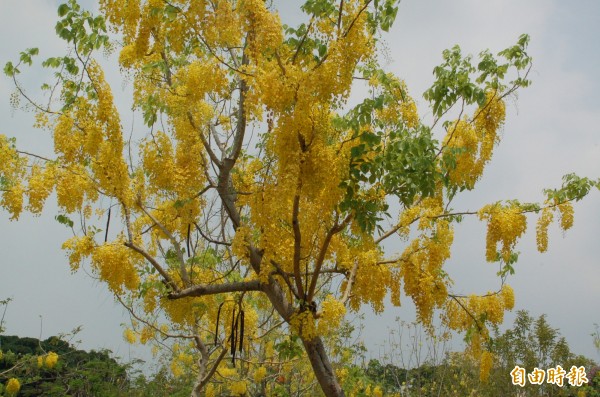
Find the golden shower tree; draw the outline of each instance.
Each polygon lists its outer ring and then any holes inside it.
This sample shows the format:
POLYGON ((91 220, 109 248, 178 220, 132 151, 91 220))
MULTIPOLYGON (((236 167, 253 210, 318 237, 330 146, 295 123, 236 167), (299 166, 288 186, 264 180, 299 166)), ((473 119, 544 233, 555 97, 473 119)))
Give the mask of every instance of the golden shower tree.
POLYGON ((175 338, 173 374, 196 363, 193 395, 216 395, 221 389, 242 396, 255 381, 265 393, 273 392, 279 378, 267 382, 275 367, 296 354, 293 341, 299 341, 325 396, 344 396, 343 386, 330 358, 327 341, 334 336, 346 314, 368 304, 381 313, 386 295, 398 306, 402 292, 416 303, 418 320, 429 328, 436 312, 454 330, 467 332, 471 352, 481 358, 484 379, 493 357, 486 351, 487 325, 501 323, 504 311, 513 307, 513 291, 504 281, 516 259, 515 244, 526 228, 526 212, 542 213, 537 228, 539 250, 546 250, 548 226, 557 213, 563 230, 572 226, 572 201, 582 199, 597 182, 568 175, 561 189, 547 191, 544 204, 494 203, 472 213, 449 212, 450 202, 462 191, 474 188, 491 156, 505 118, 504 98, 528 84, 527 74, 531 65, 526 36, 496 56, 484 51, 475 64, 456 47, 443 53, 443 63, 434 69, 435 82, 425 95, 434 119, 427 124, 421 119, 403 81, 379 67, 377 37, 391 26, 398 8, 395 0, 307 0, 302 7, 307 20, 296 28, 282 25, 277 9, 263 0, 99 0, 101 15, 95 17, 72 0, 60 6, 56 32, 71 47, 67 55, 46 59, 42 65, 54 70, 55 82, 43 86, 49 100, 41 104, 25 91, 17 77, 39 51, 30 49, 4 68, 25 104, 36 112, 36 127, 47 129, 53 138, 55 156, 47 158, 19 150, 14 140, 0 135, 0 172, 1 204, 15 220, 24 209, 39 214, 47 197, 54 191, 61 211, 56 218, 72 228, 75 235, 63 244, 74 272, 85 260, 135 318, 125 337, 133 342, 175 338), (481 296, 459 296, 452 293, 450 276, 442 269, 453 241, 453 225, 468 213, 487 222, 486 260, 499 263, 500 290, 481 296), (96 52, 117 54, 120 70, 133 86, 132 106, 145 123, 126 133, 96 52), (408 239, 403 253, 385 253, 381 244, 393 235, 408 239), (369 95, 353 107, 347 105, 353 87, 367 87, 369 95), (292 337, 275 345, 268 337, 288 332, 292 337), (398 203, 399 214, 389 215, 389 203, 398 203), (236 369, 235 356, 243 356, 245 364, 236 369))

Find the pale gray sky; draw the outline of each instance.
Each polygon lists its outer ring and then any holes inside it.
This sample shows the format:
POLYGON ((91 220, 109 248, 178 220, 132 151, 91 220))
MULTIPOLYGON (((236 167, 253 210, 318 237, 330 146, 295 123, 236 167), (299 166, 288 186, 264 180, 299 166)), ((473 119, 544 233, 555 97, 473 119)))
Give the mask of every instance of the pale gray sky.
MULTIPOLYGON (((515 43, 521 33, 531 34, 529 53, 534 57, 533 86, 522 91, 517 102, 509 104, 507 121, 502 140, 476 191, 464 195, 456 201, 455 208, 474 210, 496 200, 517 198, 523 201, 540 201, 542 188, 560 186, 562 175, 572 172, 591 177, 600 177, 600 63, 600 2, 579 0, 569 2, 545 0, 403 0, 395 27, 385 39, 393 62, 388 68, 405 79, 423 114, 427 111, 420 95, 432 82, 432 68, 440 62, 442 50, 459 43, 465 53, 476 53, 487 48, 495 52, 515 43)), ((60 246, 69 235, 68 229, 54 221, 55 208, 50 201, 40 218, 24 214, 18 222, 9 222, 6 214, 0 216, 0 298, 13 297, 6 316, 8 334, 39 337, 41 315, 43 319, 43 338, 83 325, 83 348, 108 348, 127 359, 130 347, 122 341, 120 324, 129 321, 104 286, 83 273, 72 275, 60 246)), ((535 317, 546 312, 550 324, 560 329, 574 351, 600 360, 590 337, 594 323, 600 323, 600 269, 598 235, 600 231, 600 193, 595 191, 584 201, 575 205, 575 227, 563 235, 554 225, 551 229, 548 253, 540 255, 535 249, 535 224, 531 222, 527 235, 517 247, 522 253, 514 276, 507 281, 515 288, 516 309, 528 309, 535 317)), ((61 43, 53 36, 59 0, 0 0, 0 65, 18 58, 18 51, 35 46, 41 49, 40 60, 61 53, 61 43)), ((497 287, 496 268, 484 262, 485 225, 469 218, 457 229, 452 259, 446 265, 456 282, 456 293, 484 292, 497 287)), ((13 90, 11 82, 3 75, 0 79, 0 133, 18 137, 18 146, 42 153, 52 153, 48 134, 32 128, 31 114, 10 110, 9 97, 13 90)), ((410 322, 414 317, 408 299, 404 299, 404 308, 387 310, 381 317, 369 317, 364 334, 376 355, 376 346, 386 340, 388 329, 398 315, 410 322)), ((38 68, 22 77, 38 87, 38 68)), ((291 1, 284 4, 286 10, 301 2, 291 1)), ((118 97, 122 86, 117 82, 113 87, 118 97)))

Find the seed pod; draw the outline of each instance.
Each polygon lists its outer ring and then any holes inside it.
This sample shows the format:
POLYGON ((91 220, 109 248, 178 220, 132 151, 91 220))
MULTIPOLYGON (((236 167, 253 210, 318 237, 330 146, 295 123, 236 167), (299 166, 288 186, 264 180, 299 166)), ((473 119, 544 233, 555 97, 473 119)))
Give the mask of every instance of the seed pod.
POLYGON ((216 346, 218 339, 218 331, 220 315, 222 307, 225 302, 222 302, 219 306, 217 314, 216 324, 215 325, 215 335, 214 342, 216 346))
POLYGON ((244 335, 244 322, 245 324, 244 317, 244 311, 242 310, 240 310, 240 317, 241 322, 240 327, 239 346, 239 351, 241 354, 242 350, 244 335))
POLYGON ((107 242, 109 227, 111 215, 111 207, 109 207, 107 219, 107 221, 105 233, 105 238, 104 242, 106 243, 107 242))

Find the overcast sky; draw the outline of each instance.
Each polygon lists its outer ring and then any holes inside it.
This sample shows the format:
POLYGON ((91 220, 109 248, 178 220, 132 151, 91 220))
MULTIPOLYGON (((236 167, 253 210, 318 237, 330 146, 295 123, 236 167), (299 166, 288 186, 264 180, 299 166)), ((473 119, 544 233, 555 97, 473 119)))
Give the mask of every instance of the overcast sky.
MULTIPOLYGON (((543 188, 560 186, 562 174, 575 172, 581 176, 600 177, 600 44, 600 2, 593 0, 558 1, 544 0, 403 0, 396 23, 385 40, 392 60, 389 69, 405 79, 411 93, 421 105, 420 112, 426 114, 422 93, 432 82, 432 68, 440 63, 442 50, 459 43, 465 53, 476 53, 487 48, 495 52, 515 43, 521 32, 531 35, 529 53, 534 57, 533 85, 521 92, 517 101, 510 103, 502 141, 476 190, 462 196, 454 206, 457 210, 475 210, 492 201, 517 198, 523 201, 541 201, 543 188)), ((7 333, 45 338, 82 325, 83 348, 109 348, 127 360, 131 349, 122 340, 121 324, 129 321, 102 284, 83 273, 72 275, 60 246, 70 232, 53 219, 57 209, 50 201, 40 218, 23 214, 18 222, 10 222, 7 215, 0 213, 0 298, 12 298, 6 317, 7 333)), ((516 309, 527 309, 535 316, 546 314, 551 325, 561 331, 575 352, 600 360, 600 356, 594 349, 591 336, 595 323, 600 323, 600 243, 600 192, 594 191, 582 202, 575 205, 575 226, 564 235, 556 226, 551 227, 548 253, 540 254, 535 250, 535 217, 531 217, 527 235, 518 246, 521 256, 514 275, 507 281, 515 288, 516 309)), ((40 59, 61 54, 62 43, 53 36, 59 0, 0 0, 0 66, 18 58, 18 52, 30 47, 40 47, 40 59)), ((485 262, 485 225, 474 219, 467 219, 456 231, 452 257, 446 268, 454 278, 456 293, 484 292, 498 288, 495 267, 485 262)), ((8 99, 14 88, 8 78, 0 76, 0 133, 17 137, 19 147, 42 153, 52 153, 48 134, 32 128, 31 114, 12 110, 8 99)), ((374 356, 398 316, 407 321, 415 319, 407 298, 402 309, 389 309, 380 317, 370 317, 364 333, 374 356)), ((33 73, 24 73, 23 78, 39 86, 34 68, 33 73)), ((286 12, 299 1, 289 1, 282 12, 286 12)), ((296 21, 295 14, 285 14, 284 21, 296 21)), ((122 85, 113 85, 117 97, 122 85)), ((506 322, 509 326, 514 316, 508 315, 506 322)))

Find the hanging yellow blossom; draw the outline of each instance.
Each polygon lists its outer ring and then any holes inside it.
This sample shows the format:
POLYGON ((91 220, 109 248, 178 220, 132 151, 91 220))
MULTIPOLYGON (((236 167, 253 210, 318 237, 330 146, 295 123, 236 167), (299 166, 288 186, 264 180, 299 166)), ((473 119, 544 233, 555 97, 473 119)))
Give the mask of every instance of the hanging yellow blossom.
POLYGON ((69 262, 72 272, 74 272, 78 270, 84 258, 85 258, 91 255, 95 246, 93 239, 89 236, 85 235, 86 236, 75 236, 65 241, 62 245, 62 249, 69 251, 69 262))
POLYGON ((142 330, 140 334, 140 343, 142 344, 146 344, 149 340, 153 338, 155 332, 153 328, 148 326, 145 326, 142 330))
POLYGON ((487 261, 492 262, 496 261, 498 252, 497 247, 498 243, 501 243, 500 256, 506 262, 508 262, 518 238, 526 231, 526 218, 518 204, 512 203, 507 206, 503 206, 499 204, 493 204, 485 206, 479 211, 479 218, 482 220, 487 220, 486 257, 487 261))
POLYGON ((209 383, 206 388, 205 392, 205 396, 208 397, 216 397, 217 393, 215 386, 213 383, 209 383))
POLYGON ((98 271, 100 276, 108 285, 111 290, 118 293, 123 291, 123 287, 129 290, 134 290, 139 284, 139 276, 135 268, 135 263, 136 259, 133 252, 124 245, 123 240, 114 242, 103 244, 95 248, 92 253, 92 265, 98 271))
POLYGON ((320 335, 325 335, 336 330, 346 314, 346 309, 344 305, 332 295, 330 293, 321 304, 321 316, 318 321, 317 326, 317 333, 320 335))
POLYGON ((501 290, 501 294, 503 301, 503 305, 506 310, 512 310, 514 307, 514 290, 508 284, 504 284, 501 290))
POLYGON ((375 386, 374 390, 373 388, 372 396, 375 397, 383 397, 383 392, 380 386, 375 386))
POLYGON ((447 134, 444 139, 443 146, 448 154, 454 158, 455 166, 450 168, 448 175, 450 180, 458 186, 472 189, 477 181, 481 176, 484 168, 491 158, 494 146, 498 141, 498 131, 504 122, 505 116, 505 104, 498 96, 497 91, 487 91, 485 104, 476 110, 472 120, 465 118, 456 121, 448 127, 447 134))
POLYGON ((125 340, 126 341, 131 344, 135 344, 137 341, 137 335, 132 329, 128 328, 127 327, 124 331, 123 335, 125 340))
POLYGON ((551 208, 545 207, 542 211, 541 215, 537 222, 536 229, 536 236, 537 248, 539 252, 546 252, 548 243, 548 228, 553 219, 553 213, 551 208))
POLYGON ((493 354, 487 351, 485 351, 481 354, 480 365, 480 380, 484 382, 488 381, 493 362, 494 357, 493 354))
POLYGON ((25 190, 24 186, 22 185, 20 181, 15 182, 8 190, 4 191, 0 205, 6 209, 11 215, 11 220, 18 220, 19 216, 23 209, 23 198, 25 190))
POLYGON ((295 313, 290 321, 290 325, 295 333, 303 338, 310 340, 317 336, 317 331, 315 325, 315 321, 312 312, 307 310, 301 312, 295 313))
POLYGON ((242 396, 246 394, 247 392, 247 386, 246 382, 241 380, 242 381, 235 381, 230 384, 229 388, 232 394, 238 396, 242 396))
POLYGON ((267 374, 267 369, 263 366, 261 366, 255 370, 254 375, 253 377, 255 382, 258 383, 262 382, 265 378, 267 374))
POLYGON ((28 209, 33 213, 38 215, 41 211, 45 201, 53 189, 55 182, 55 170, 54 165, 50 164, 43 168, 38 165, 33 165, 31 169, 30 174, 27 192, 28 196, 28 209))
POLYGON ((560 204, 557 207, 560 213, 560 226, 563 231, 565 231, 571 228, 573 224, 573 215, 574 213, 572 203, 567 201, 560 204))
POLYGON ((171 372, 176 379, 184 374, 184 369, 182 365, 178 360, 174 359, 171 362, 170 366, 171 372))

